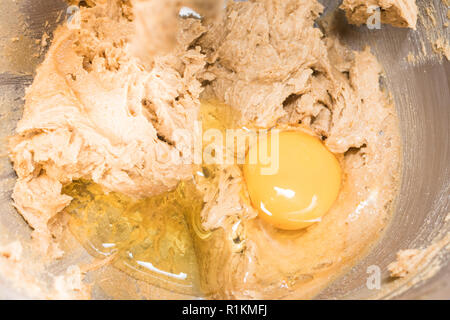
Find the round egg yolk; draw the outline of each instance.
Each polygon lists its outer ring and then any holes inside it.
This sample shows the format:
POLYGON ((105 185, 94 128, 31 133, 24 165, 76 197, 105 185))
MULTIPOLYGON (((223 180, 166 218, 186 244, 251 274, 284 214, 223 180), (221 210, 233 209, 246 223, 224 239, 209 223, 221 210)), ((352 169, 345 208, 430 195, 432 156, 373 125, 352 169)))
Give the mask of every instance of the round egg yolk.
POLYGON ((324 145, 321 140, 303 132, 281 131, 273 139, 269 133, 266 137, 259 138, 257 143, 251 146, 247 154, 245 163, 243 167, 243 172, 252 204, 258 211, 261 218, 279 229, 290 230, 298 230, 320 221, 323 215, 327 213, 338 196, 341 182, 341 168, 336 158, 324 145), (267 157, 261 157, 261 150, 266 150, 267 157))

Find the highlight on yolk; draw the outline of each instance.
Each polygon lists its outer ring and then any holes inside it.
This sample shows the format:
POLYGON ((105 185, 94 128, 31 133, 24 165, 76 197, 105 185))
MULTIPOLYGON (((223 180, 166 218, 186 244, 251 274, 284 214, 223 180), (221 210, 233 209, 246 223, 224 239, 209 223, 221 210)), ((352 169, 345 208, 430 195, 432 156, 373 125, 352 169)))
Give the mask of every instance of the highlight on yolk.
POLYGON ((290 131, 283 131, 278 133, 278 139, 273 139, 268 135, 259 139, 257 143, 251 146, 246 158, 243 168, 244 177, 248 188, 250 199, 254 207, 258 209, 259 215, 262 219, 278 228, 286 230, 296 230, 301 229, 321 220, 322 216, 326 214, 333 204, 339 193, 341 181, 341 168, 336 158, 324 145, 321 140, 304 132, 290 131), (277 157, 277 170, 268 174, 263 171, 269 167, 266 161, 260 161, 261 150, 269 150, 270 158, 277 157), (250 161, 250 154, 258 154, 257 159, 250 161))

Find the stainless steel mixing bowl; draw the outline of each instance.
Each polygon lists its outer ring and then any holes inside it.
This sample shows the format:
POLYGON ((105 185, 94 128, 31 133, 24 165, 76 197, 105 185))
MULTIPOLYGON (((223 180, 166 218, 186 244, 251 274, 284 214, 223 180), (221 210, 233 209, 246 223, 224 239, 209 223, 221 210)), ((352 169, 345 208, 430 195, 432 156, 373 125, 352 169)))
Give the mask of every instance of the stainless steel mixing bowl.
MULTIPOLYGON (((449 233, 450 193, 450 128, 450 65, 447 60, 434 53, 432 43, 439 38, 449 41, 449 30, 442 25, 447 22, 447 8, 441 0, 419 0, 421 15, 417 31, 382 26, 381 30, 370 30, 365 27, 358 28, 347 24, 342 13, 337 15, 340 25, 339 31, 346 43, 358 50, 369 44, 384 67, 386 74, 385 84, 394 98, 399 115, 403 140, 404 167, 402 184, 393 221, 379 243, 364 260, 322 292, 318 298, 450 298, 450 269, 448 248, 441 250, 427 265, 438 265, 436 272, 428 273, 428 278, 423 272, 410 279, 391 281, 386 266, 394 260, 397 250, 412 248, 424 248, 449 233), (367 268, 372 265, 380 267, 382 278, 382 290, 370 290, 366 285, 368 275, 367 268), (416 58, 407 60, 409 52, 416 58), (432 16, 437 20, 434 27, 432 16)), ((12 134, 22 111, 24 90, 31 83, 36 66, 42 59, 46 47, 45 34, 49 35, 58 23, 63 23, 66 16, 66 4, 60 0, 1 0, 0 6, 0 126, 0 244, 19 239, 25 244, 29 241, 30 229, 12 206, 10 198, 15 176, 7 156, 6 137, 12 134)), ((17 290, 5 276, 0 274, 0 298, 25 298, 31 296, 27 289, 17 290)), ((140 298, 132 292, 111 294, 100 288, 93 291, 94 298, 140 298)), ((49 266, 48 272, 56 274, 73 262, 75 258, 69 258, 49 266)), ((337 7, 340 1, 322 1, 330 11, 337 7)), ((88 259, 87 255, 80 249, 77 259, 88 259)), ((44 275, 40 281, 44 285, 48 280, 44 275)), ((111 282, 111 286, 117 286, 119 282, 111 282)), ((28 256, 25 250, 24 260, 28 256)))

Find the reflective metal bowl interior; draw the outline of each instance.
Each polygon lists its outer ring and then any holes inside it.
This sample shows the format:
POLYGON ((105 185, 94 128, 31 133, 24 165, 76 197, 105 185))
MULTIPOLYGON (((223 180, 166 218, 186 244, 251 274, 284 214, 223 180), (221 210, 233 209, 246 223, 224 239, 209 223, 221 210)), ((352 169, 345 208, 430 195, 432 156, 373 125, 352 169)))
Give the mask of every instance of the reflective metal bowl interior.
MULTIPOLYGON (((418 0, 422 12, 417 31, 382 26, 381 31, 347 25, 342 12, 336 17, 342 21, 339 31, 346 43, 357 50, 369 45, 384 67, 386 73, 385 84, 395 101, 400 118, 404 163, 402 185, 397 202, 395 215, 384 236, 366 258, 322 292, 318 297, 322 299, 359 298, 450 298, 450 269, 448 249, 434 258, 440 259, 441 267, 433 276, 422 281, 391 281, 386 266, 394 260, 397 250, 412 248, 424 248, 440 237, 447 235, 450 229, 448 215, 450 211, 450 142, 450 87, 450 63, 433 52, 432 43, 433 31, 427 30, 425 7, 434 5, 437 24, 440 33, 448 40, 450 31, 442 25, 447 21, 447 9, 442 1, 418 0), (366 285, 367 269, 371 265, 378 265, 382 271, 382 286, 385 290, 377 291, 369 290, 366 285), (409 52, 422 57, 414 63, 408 62, 406 58, 409 52)), ((24 90, 32 81, 35 69, 43 55, 33 55, 29 48, 47 32, 51 33, 61 12, 64 19, 66 4, 60 0, 5 0, 0 3, 0 46, 3 53, 0 60, 0 243, 8 242, 19 239, 25 243, 29 241, 30 229, 12 206, 11 197, 15 176, 7 156, 6 138, 13 133, 17 121, 22 114, 24 90), (5 46, 6 42, 18 36, 15 46, 5 46)), ((26 298, 28 293, 15 290, 0 273, 0 298, 26 298)), ((135 298, 132 292, 111 296, 94 289, 93 298, 135 298)), ((338 1, 321 1, 329 12, 338 6, 338 1)), ((63 270, 69 261, 63 260, 52 266, 52 271, 63 270)), ((41 46, 34 46, 35 53, 39 53, 41 46)), ((419 273, 415 279, 422 279, 419 273)))

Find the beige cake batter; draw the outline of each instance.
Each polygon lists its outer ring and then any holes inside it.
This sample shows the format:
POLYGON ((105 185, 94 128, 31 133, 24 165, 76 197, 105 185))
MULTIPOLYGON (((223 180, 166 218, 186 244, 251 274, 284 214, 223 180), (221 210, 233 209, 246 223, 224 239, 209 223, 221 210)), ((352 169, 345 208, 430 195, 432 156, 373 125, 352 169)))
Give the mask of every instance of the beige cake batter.
MULTIPOLYGON (((381 67, 368 48, 361 52, 352 51, 341 45, 335 36, 325 34, 313 24, 324 8, 317 2, 310 0, 263 0, 229 3, 225 12, 201 19, 168 19, 178 23, 176 43, 170 45, 171 37, 157 32, 153 40, 154 23, 145 23, 141 20, 158 21, 161 16, 153 1, 98 0, 81 9, 80 29, 63 25, 58 28, 48 53, 27 93, 24 114, 10 143, 10 155, 18 176, 13 196, 15 206, 34 230, 33 237, 44 252, 55 257, 62 254, 53 238, 49 222, 70 203, 71 197, 61 194, 62 186, 79 179, 91 180, 109 190, 137 197, 147 197, 173 190, 180 181, 191 179, 194 168, 189 162, 191 147, 184 138, 176 134, 178 128, 192 130, 200 109, 200 98, 218 100, 232 106, 240 116, 234 124, 267 128, 274 126, 305 126, 312 130, 339 159, 344 173, 342 189, 336 202, 321 222, 301 231, 283 231, 275 229, 258 218, 256 211, 242 195, 246 188, 239 166, 220 166, 211 178, 197 179, 198 188, 203 194, 205 204, 201 215, 202 227, 214 235, 207 240, 195 240, 203 290, 211 298, 309 298, 361 258, 378 238, 388 222, 398 184, 400 169, 400 144, 396 113, 379 86, 381 67)), ((414 27, 416 21, 409 18, 411 11, 396 13, 400 25, 414 27)), ((345 8, 358 1, 344 1, 345 8)))
POLYGON ((416 29, 417 18, 418 16, 418 9, 415 0, 344 0, 341 7, 346 13, 346 15, 350 22, 359 25, 366 24, 369 18, 377 14, 377 13, 374 9, 379 7, 379 14, 381 18, 381 22, 393 25, 397 27, 406 27, 416 29))

